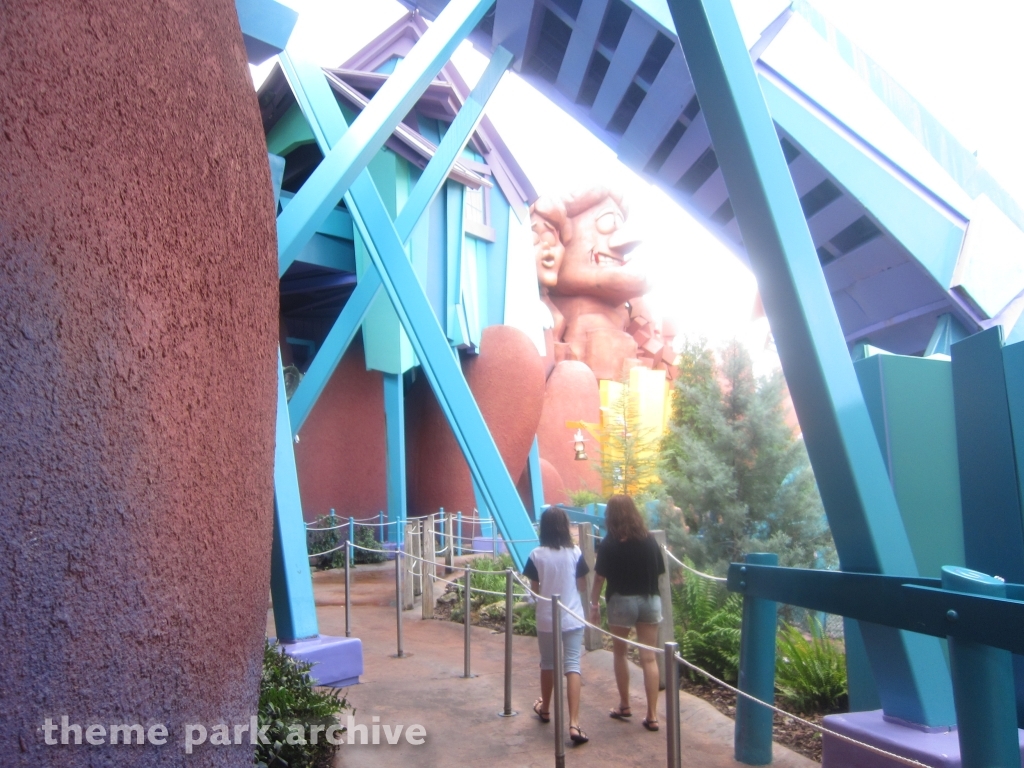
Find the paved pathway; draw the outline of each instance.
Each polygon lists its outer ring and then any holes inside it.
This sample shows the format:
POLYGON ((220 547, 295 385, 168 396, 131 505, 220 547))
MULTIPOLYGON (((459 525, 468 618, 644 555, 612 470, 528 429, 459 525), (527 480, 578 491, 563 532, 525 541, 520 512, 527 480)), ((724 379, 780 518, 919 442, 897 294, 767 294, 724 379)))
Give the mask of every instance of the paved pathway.
MULTIPOLYGON (((393 565, 361 566, 353 571, 352 631, 364 644, 365 671, 361 683, 346 692, 356 709, 355 722, 371 726, 375 716, 381 724, 423 725, 428 733, 424 744, 415 747, 401 737, 399 745, 387 745, 383 729, 379 745, 344 745, 335 766, 346 768, 375 768, 382 766, 521 768, 554 765, 554 726, 541 724, 529 709, 538 694, 538 653, 535 637, 514 637, 513 708, 520 713, 512 718, 497 717, 503 703, 504 636, 480 627, 472 627, 472 679, 463 679, 463 627, 456 623, 420 619, 420 607, 404 613, 404 648, 409 657, 396 660, 393 565)), ((582 662, 584 685, 581 700, 581 722, 592 741, 576 748, 566 739, 566 766, 595 767, 665 766, 664 695, 661 699, 662 732, 649 733, 640 725, 643 709, 640 668, 631 665, 634 677, 631 689, 636 714, 632 722, 618 722, 606 716, 609 708, 617 703, 610 651, 586 652, 582 662)), ((732 759, 733 722, 701 699, 682 693, 680 698, 683 766, 714 768, 741 766, 732 759)), ((344 635, 344 579, 341 571, 315 573, 314 582, 321 633, 344 635)), ((813 768, 816 764, 776 744, 773 765, 779 768, 813 768)))

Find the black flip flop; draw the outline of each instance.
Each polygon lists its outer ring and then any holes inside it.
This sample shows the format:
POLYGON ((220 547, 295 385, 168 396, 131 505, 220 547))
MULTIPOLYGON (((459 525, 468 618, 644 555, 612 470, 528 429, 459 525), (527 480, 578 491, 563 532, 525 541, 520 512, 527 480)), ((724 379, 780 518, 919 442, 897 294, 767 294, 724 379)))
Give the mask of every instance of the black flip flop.
POLYGON ((659 721, 655 719, 656 720, 649 720, 645 718, 642 720, 642 724, 648 731, 656 732, 660 730, 659 721))
POLYGON ((550 723, 550 712, 545 712, 540 709, 540 705, 542 704, 542 699, 537 699, 534 703, 533 710, 538 717, 542 723, 550 723))
POLYGON ((631 707, 619 707, 610 711, 609 716, 614 719, 623 720, 632 718, 631 707))
POLYGON ((573 743, 579 745, 589 742, 589 738, 583 730, 583 729, 578 726, 569 726, 569 732, 570 738, 573 743), (573 731, 577 731, 574 735, 573 731))

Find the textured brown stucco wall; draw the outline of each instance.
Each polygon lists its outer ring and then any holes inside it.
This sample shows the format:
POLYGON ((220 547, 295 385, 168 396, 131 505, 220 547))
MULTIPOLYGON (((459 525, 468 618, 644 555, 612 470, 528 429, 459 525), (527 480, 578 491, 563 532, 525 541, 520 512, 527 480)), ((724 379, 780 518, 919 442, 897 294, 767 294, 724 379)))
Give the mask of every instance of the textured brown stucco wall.
POLYGON ((255 708, 269 578, 277 315, 274 220, 264 141, 232 0, 184 0, 138 3, 0 2, 0 329, 5 379, 0 391, 0 518, 0 760, 6 766, 251 766, 251 747, 201 747, 189 758, 181 747, 183 722, 244 722, 255 708), (75 724, 166 723, 170 730, 167 746, 44 746, 42 718, 63 716, 75 724))
POLYGON ((362 519, 387 510, 386 461, 386 432, 385 428, 382 373, 366 370, 361 335, 358 334, 325 387, 299 433, 300 442, 294 446, 304 516, 310 521, 334 508, 338 515, 362 519))

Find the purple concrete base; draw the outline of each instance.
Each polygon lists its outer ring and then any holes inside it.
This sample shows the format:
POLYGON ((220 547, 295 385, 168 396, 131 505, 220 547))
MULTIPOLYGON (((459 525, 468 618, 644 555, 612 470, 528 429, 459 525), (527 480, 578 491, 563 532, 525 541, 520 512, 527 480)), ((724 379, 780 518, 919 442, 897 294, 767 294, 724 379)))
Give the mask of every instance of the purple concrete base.
POLYGON ((280 645, 282 650, 291 657, 314 664, 309 674, 317 685, 344 687, 358 684, 360 676, 363 672, 363 657, 362 644, 360 639, 319 635, 315 638, 280 645))
POLYGON ((485 554, 494 551, 499 555, 508 552, 503 540, 499 539, 497 542, 497 549, 493 549, 495 545, 493 539, 489 537, 474 537, 472 541, 472 548, 476 554, 485 554))
MULTIPOLYGON (((960 768, 961 764, 958 736, 956 729, 928 731, 886 720, 881 710, 836 715, 824 717, 824 727, 840 734, 906 758, 910 758, 936 768, 960 768)), ((822 768, 901 768, 904 764, 826 734, 823 738, 822 768)), ((1024 731, 1019 731, 1018 734, 1024 757, 1024 731)))

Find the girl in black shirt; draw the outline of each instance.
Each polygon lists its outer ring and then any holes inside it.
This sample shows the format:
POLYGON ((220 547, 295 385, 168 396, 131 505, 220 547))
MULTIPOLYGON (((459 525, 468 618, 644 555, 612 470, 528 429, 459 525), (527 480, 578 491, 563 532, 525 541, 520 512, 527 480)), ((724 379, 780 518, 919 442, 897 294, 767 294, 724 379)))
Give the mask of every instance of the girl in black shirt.
MULTIPOLYGON (((608 585, 605 597, 610 631, 619 638, 626 638, 631 628, 636 627, 638 642, 653 647, 657 642, 658 625, 662 621, 658 579, 666 570, 659 545, 649 532, 632 499, 625 495, 614 495, 608 502, 605 512, 607 534, 598 546, 595 570, 596 576, 591 597, 591 621, 596 624, 600 623, 599 600, 605 581, 608 585)), ((610 711, 611 717, 622 720, 632 717, 629 694, 629 672, 626 643, 616 638, 614 642, 614 669, 620 700, 618 707, 610 711)), ((647 712, 642 724, 649 730, 659 730, 657 715, 659 675, 654 651, 640 650, 647 702, 647 712)))

